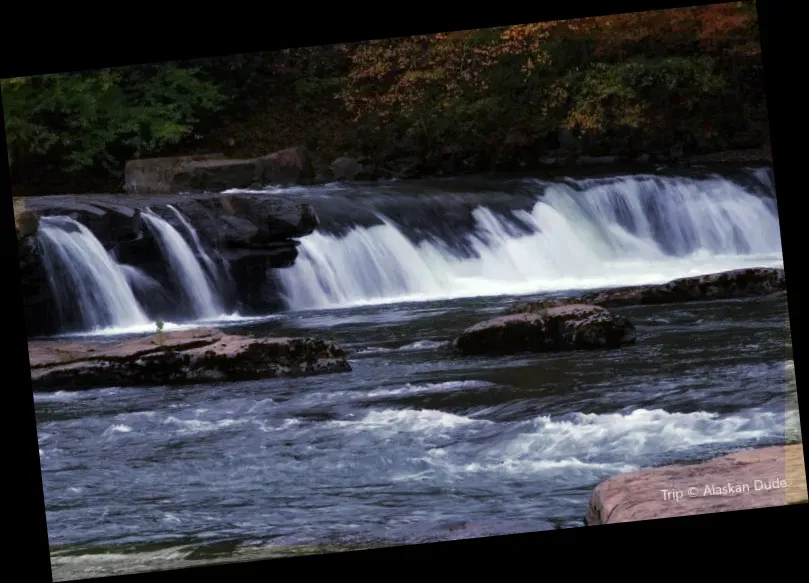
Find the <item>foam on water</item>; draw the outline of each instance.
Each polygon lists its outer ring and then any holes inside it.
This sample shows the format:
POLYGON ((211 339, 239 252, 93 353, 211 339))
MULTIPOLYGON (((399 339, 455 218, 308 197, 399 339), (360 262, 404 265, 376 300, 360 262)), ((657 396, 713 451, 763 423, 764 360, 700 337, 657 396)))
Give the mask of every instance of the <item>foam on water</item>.
MULTIPOLYGON (((237 313, 225 314, 210 320, 197 320, 190 322, 177 323, 173 322, 163 322, 163 332, 190 330, 214 326, 220 326, 235 325, 269 321, 278 318, 278 315, 255 316, 243 316, 237 313)), ((93 330, 60 334, 53 336, 57 338, 92 337, 110 337, 157 333, 157 322, 148 322, 132 326, 115 326, 99 328, 93 330)))
POLYGON ((144 212, 142 215, 147 224, 151 227, 167 260, 172 268, 172 272, 177 278, 193 309, 195 317, 201 319, 214 320, 224 312, 221 301, 209 277, 205 272, 193 250, 178 231, 170 224, 152 212, 144 212))
POLYGON ((43 253, 43 259, 54 296, 63 319, 75 318, 77 312, 79 323, 86 329, 95 330, 113 327, 139 326, 148 323, 148 318, 135 297, 127 278, 127 272, 113 258, 89 229, 71 217, 54 216, 41 218, 38 237, 43 253))
POLYGON ((531 211, 514 211, 510 219, 481 206, 472 211, 477 227, 466 241, 471 253, 461 253, 436 236, 414 243, 394 221, 378 213, 381 224, 369 227, 358 226, 341 236, 317 232, 302 239, 300 256, 293 267, 282 271, 280 278, 288 305, 296 310, 483 296, 505 295, 663 283, 677 278, 747 267, 781 267, 783 263, 777 209, 772 199, 756 195, 724 179, 698 180, 638 176, 609 181, 589 180, 576 183, 582 192, 563 184, 548 186, 531 211), (530 234, 514 227, 513 220, 530 229, 530 234))

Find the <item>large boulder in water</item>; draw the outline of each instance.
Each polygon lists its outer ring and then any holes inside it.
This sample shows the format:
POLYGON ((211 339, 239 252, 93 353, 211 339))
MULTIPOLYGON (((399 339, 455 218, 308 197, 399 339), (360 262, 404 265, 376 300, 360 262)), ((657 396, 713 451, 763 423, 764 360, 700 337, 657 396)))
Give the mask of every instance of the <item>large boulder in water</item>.
POLYGON ((534 313, 510 314, 479 323, 465 330, 454 342, 454 346, 463 354, 510 354, 524 352, 542 352, 602 348, 614 348, 634 343, 636 338, 634 325, 626 318, 598 306, 574 304, 553 307, 534 313))
POLYGON ((29 341, 29 354, 34 391, 70 390, 114 386, 146 386, 253 380, 283 376, 296 376, 347 371, 351 370, 344 351, 330 341, 313 338, 256 338, 226 334, 216 329, 198 329, 189 331, 167 332, 116 343, 68 343, 56 341, 29 341))

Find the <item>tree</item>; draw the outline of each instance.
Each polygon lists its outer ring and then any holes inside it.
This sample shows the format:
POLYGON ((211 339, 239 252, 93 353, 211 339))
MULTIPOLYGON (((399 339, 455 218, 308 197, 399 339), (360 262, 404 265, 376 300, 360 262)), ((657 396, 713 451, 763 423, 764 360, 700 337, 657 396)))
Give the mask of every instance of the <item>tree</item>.
POLYGON ((440 144, 464 142, 467 146, 489 141, 496 135, 506 131, 502 120, 513 118, 515 106, 531 100, 526 97, 537 86, 534 82, 547 62, 547 55, 542 45, 554 24, 540 23, 491 29, 465 31, 367 42, 350 47, 351 67, 346 86, 339 96, 355 121, 366 125, 370 132, 379 132, 392 125, 400 129, 425 156, 433 153, 440 144))
POLYGON ((97 165, 109 171, 119 170, 123 158, 145 154, 179 141, 191 132, 200 113, 214 109, 221 104, 222 98, 215 85, 208 81, 195 69, 169 63, 164 64, 1 80, 7 140, 15 165, 32 159, 69 172, 97 165))
MULTIPOLYGON (((750 147, 765 142, 768 128, 755 3, 728 2, 721 4, 540 23, 205 59, 189 63, 174 63, 1 81, 11 162, 16 167, 119 172, 125 160, 134 156, 167 155, 217 151, 248 157, 303 143, 326 161, 342 154, 367 155, 379 163, 410 157, 480 168, 497 156, 506 161, 517 149, 530 163, 547 150, 583 145, 587 151, 631 152, 667 149, 672 146, 699 149, 750 147), (568 133, 580 136, 579 144, 559 136, 568 133), (466 164, 472 158, 485 162, 466 164)), ((39 175, 28 181, 40 185, 39 175)))

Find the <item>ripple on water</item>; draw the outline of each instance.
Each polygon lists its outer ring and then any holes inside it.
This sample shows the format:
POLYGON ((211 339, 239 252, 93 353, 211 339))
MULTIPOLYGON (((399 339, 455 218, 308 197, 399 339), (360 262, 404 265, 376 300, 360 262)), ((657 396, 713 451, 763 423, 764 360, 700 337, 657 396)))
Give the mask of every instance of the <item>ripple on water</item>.
MULTIPOLYGON (((800 425, 796 406, 778 407, 777 391, 795 385, 790 363, 778 373, 774 364, 783 354, 783 317, 762 315, 769 308, 762 303, 732 312, 722 307, 689 307, 690 316, 669 307, 644 307, 644 337, 635 350, 467 359, 443 352, 448 339, 477 318, 469 306, 501 309, 510 299, 455 303, 451 314, 410 319, 392 329, 368 321, 330 328, 328 336, 342 346, 362 347, 350 374, 154 391, 121 389, 37 395, 38 439, 49 506, 61 508, 49 514, 50 536, 55 542, 81 544, 121 536, 133 542, 162 541, 191 533, 208 541, 263 539, 272 535, 295 543, 320 541, 352 531, 379 540, 435 535, 443 524, 497 524, 507 531, 525 527, 526 517, 536 517, 536 529, 579 521, 591 487, 601 479, 637 468, 702 458, 745 446, 777 441, 800 425), (696 320, 716 321, 733 317, 756 325, 694 326, 696 320)), ((283 334, 308 330, 285 315, 283 334)))

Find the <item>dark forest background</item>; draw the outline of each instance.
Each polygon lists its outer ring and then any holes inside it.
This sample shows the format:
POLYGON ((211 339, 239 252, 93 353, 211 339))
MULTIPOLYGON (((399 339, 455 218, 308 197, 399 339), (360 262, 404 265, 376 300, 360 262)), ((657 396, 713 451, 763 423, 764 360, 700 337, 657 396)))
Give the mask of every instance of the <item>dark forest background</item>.
POLYGON ((755 3, 735 2, 708 6, 550 22, 205 59, 1 80, 14 196, 60 192, 121 191, 125 161, 135 158, 212 153, 251 158, 292 146, 305 145, 321 165, 341 156, 353 156, 394 171, 414 162, 426 168, 483 170, 509 167, 509 161, 532 160, 544 156, 637 156, 660 153, 671 157, 767 147, 769 137, 755 3))

